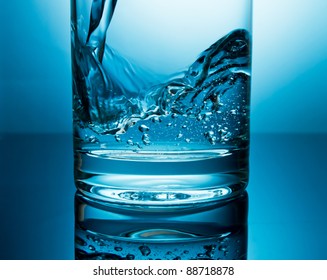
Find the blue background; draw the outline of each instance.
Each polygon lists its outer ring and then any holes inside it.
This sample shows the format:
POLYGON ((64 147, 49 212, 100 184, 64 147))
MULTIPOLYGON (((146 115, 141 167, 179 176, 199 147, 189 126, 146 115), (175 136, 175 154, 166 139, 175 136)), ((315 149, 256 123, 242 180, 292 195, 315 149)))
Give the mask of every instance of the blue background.
MULTIPOLYGON (((253 41, 253 70, 251 120, 252 143, 251 150, 251 180, 248 188, 250 203, 249 226, 249 259, 327 259, 326 176, 327 137, 327 22, 326 17, 327 1, 323 0, 254 0, 253 41)), ((1 258, 43 259, 73 258, 73 200, 74 188, 72 180, 72 148, 70 138, 72 127, 71 96, 69 0, 48 1, 42 0, 1 0, 0 23, 0 135, 19 135, 15 138, 0 136, 1 154, 1 166, 0 221, 1 258), (42 145, 26 134, 39 135, 43 134, 56 135, 42 145)))

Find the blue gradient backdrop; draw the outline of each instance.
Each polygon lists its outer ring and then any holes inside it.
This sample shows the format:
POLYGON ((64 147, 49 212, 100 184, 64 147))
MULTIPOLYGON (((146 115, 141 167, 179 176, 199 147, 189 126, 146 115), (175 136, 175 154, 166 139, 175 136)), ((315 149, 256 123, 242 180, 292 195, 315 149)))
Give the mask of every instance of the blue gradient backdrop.
MULTIPOLYGON (((324 173, 326 169, 327 101, 327 0, 254 0, 253 41, 253 67, 251 129, 253 134, 251 150, 252 175, 249 187, 250 210, 249 223, 249 259, 327 259, 327 231, 326 186, 324 173), (317 191, 308 196, 312 187, 317 191)), ((72 258, 73 218, 72 148, 69 136, 72 130, 72 112, 70 54, 70 0, 9 0, 0 0, 0 134, 68 134, 67 141, 61 142, 50 136, 58 151, 58 159, 55 160, 57 153, 50 142, 43 145, 41 151, 31 135, 26 143, 14 142, 9 138, 4 142, 6 150, 2 155, 1 176, 8 175, 0 183, 0 214, 3 227, 0 231, 2 258, 72 258), (15 179, 18 186, 39 186, 35 195, 25 188, 20 197, 13 187, 15 179), (53 236, 43 235, 41 230, 46 228, 53 232, 53 236), (66 196, 60 200, 60 195, 66 188, 66 196), (44 219, 47 212, 53 219, 44 219), (14 248, 10 242, 17 237, 14 248), (38 232, 36 241, 33 231, 38 232), (63 228, 55 228, 56 223, 63 228), (33 157, 37 162, 32 165, 33 157), (8 163, 14 157, 15 162, 8 163), (35 250, 35 243, 40 245, 35 250), (55 214, 57 208, 62 210, 55 214)))

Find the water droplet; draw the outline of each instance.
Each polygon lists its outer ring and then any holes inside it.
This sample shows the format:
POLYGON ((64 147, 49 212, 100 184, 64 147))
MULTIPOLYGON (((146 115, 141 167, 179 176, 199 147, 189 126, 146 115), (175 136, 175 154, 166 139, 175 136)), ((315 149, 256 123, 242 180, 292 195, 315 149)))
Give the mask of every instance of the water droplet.
POLYGON ((120 247, 115 247, 114 249, 119 252, 120 251, 124 250, 120 247))
POLYGON ((95 251, 95 247, 91 245, 88 247, 90 249, 88 250, 95 251))
POLYGON ((170 127, 172 126, 172 123, 168 123, 167 126, 170 127))
POLYGON ((94 136, 90 136, 89 138, 89 142, 94 143, 99 143, 99 140, 94 136))
POLYGON ((230 52, 236 52, 240 49, 239 46, 232 46, 230 50, 232 51, 230 52))
POLYGON ((182 138, 183 136, 182 132, 181 134, 180 132, 177 136, 178 139, 182 138))
POLYGON ((150 255, 151 251, 149 247, 147 246, 140 246, 139 249, 141 253, 143 256, 147 256, 150 255))
POLYGON ((119 135, 115 135, 115 140, 118 142, 122 142, 122 141, 119 135))
POLYGON ((214 251, 216 249, 216 245, 205 245, 204 248, 206 251, 214 251))
POLYGON ((210 144, 215 145, 217 140, 217 138, 214 133, 213 131, 209 131, 205 133, 205 136, 207 140, 208 140, 210 144))
POLYGON ((188 143, 189 143, 192 141, 188 138, 184 140, 188 143))
POLYGON ((148 127, 145 125, 140 125, 138 129, 139 129, 140 132, 146 132, 150 130, 149 127, 148 127))
POLYGON ((144 134, 142 137, 142 140, 145 145, 150 145, 151 143, 150 139, 148 134, 144 134))
POLYGON ((140 145, 140 143, 137 142, 134 145, 136 145, 137 147, 136 151, 138 151, 139 149, 142 149, 142 146, 140 145), (137 149, 138 149, 138 150, 137 149))
POLYGON ((183 129, 187 128, 187 125, 183 125, 182 127, 183 129))
POLYGON ((219 246, 218 250, 221 251, 225 252, 227 249, 227 247, 223 245, 219 246))
POLYGON ((189 254, 189 252, 190 251, 186 250, 182 253, 187 254, 189 254))
POLYGON ((233 109, 229 112, 233 115, 236 115, 237 114, 237 110, 235 109, 233 109))
POLYGON ((126 255, 126 260, 134 260, 135 258, 135 256, 131 254, 127 254, 129 255, 126 255))
POLYGON ((226 142, 229 141, 232 135, 232 133, 230 132, 226 132, 223 134, 221 134, 221 141, 222 141, 226 142))
POLYGON ((133 200, 139 200, 140 197, 138 193, 136 192, 132 193, 131 192, 130 199, 133 200))
POLYGON ((94 242, 99 246, 105 246, 105 244, 103 240, 99 239, 98 239, 94 242))
POLYGON ((131 146, 135 145, 134 144, 132 140, 130 138, 128 141, 127 139, 127 144, 131 146))
POLYGON ((216 247, 216 245, 207 245, 205 246, 204 247, 205 251, 206 249, 206 254, 205 252, 206 256, 210 257, 208 258, 213 258, 216 247))
POLYGON ((178 117, 179 116, 175 113, 174 113, 170 116, 174 119, 178 117))

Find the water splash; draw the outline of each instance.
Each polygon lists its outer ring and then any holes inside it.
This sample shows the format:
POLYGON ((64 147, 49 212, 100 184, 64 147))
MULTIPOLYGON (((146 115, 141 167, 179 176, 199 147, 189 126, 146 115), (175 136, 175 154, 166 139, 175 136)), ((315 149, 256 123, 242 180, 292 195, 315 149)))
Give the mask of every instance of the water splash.
MULTIPOLYGON (((73 46, 75 50, 73 59, 74 83, 74 109, 75 123, 87 127, 99 135, 117 135, 126 133, 129 128, 140 122, 139 129, 143 134, 148 126, 141 123, 150 119, 155 123, 162 122, 163 118, 171 116, 175 121, 178 115, 204 123, 202 128, 207 130, 201 132, 205 139, 213 146, 218 142, 225 142, 244 134, 244 129, 234 133, 221 131, 212 136, 208 131, 207 126, 213 116, 223 113, 231 119, 239 121, 241 127, 248 122, 248 99, 250 80, 250 36, 247 30, 241 29, 234 30, 219 40, 198 56, 197 60, 184 71, 171 76, 166 82, 160 82, 154 73, 146 71, 120 55, 117 51, 111 48, 106 40, 106 33, 114 13, 117 0, 93 0, 90 17, 90 24, 87 39, 84 43, 75 38, 73 46), (236 104, 227 104, 222 101, 225 95, 229 95, 228 100, 234 100, 236 104)), ((151 144, 148 136, 143 136, 142 142, 146 145, 151 144)), ((191 143, 190 136, 185 136, 184 143, 191 143)), ((222 122, 228 123, 227 119, 222 118, 222 122)), ((128 141, 128 145, 133 145, 132 141, 128 141)), ((115 141, 120 142, 119 136, 115 141)), ((167 128, 172 126, 166 123, 167 128)), ((176 120, 174 126, 178 125, 176 120)), ((213 122, 217 122, 216 118, 213 122)))
POLYGON ((90 25, 88 34, 87 39, 87 46, 91 48, 99 61, 101 62, 103 58, 104 51, 106 38, 106 33, 113 15, 117 0, 93 0, 91 10, 90 21, 90 25))

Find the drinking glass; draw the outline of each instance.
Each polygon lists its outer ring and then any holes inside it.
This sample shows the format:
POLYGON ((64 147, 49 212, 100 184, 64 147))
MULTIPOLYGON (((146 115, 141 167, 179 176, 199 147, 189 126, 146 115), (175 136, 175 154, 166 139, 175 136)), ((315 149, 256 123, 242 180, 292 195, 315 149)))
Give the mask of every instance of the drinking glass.
POLYGON ((248 179, 249 123, 251 67, 251 36, 252 0, 71 0, 72 55, 75 182, 77 189, 84 195, 100 203, 117 204, 127 207, 192 207, 198 203, 209 203, 229 199, 238 195, 247 187, 248 179))

